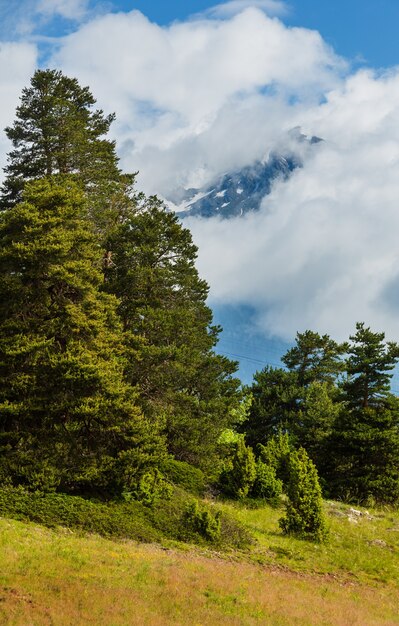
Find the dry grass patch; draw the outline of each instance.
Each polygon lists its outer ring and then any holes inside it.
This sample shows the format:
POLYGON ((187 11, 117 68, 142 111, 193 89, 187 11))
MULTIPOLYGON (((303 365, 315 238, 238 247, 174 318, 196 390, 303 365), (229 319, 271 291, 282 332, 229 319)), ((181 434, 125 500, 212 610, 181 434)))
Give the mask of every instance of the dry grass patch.
POLYGON ((236 624, 241 625, 262 624, 287 626, 287 624, 362 626, 399 624, 399 589, 392 585, 371 587, 338 580, 328 576, 303 575, 246 562, 237 562, 192 551, 167 550, 154 546, 110 541, 96 536, 83 537, 67 532, 53 531, 32 525, 0 520, 0 623, 5 626, 99 626, 143 626, 236 624))

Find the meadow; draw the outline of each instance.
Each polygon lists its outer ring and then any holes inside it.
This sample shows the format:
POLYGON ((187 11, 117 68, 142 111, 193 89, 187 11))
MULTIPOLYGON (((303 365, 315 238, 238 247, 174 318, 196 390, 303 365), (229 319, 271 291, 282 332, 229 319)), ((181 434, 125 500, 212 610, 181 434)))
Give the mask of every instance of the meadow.
POLYGON ((361 515, 352 514, 348 506, 330 502, 325 503, 330 532, 327 544, 318 544, 281 535, 277 521, 282 509, 265 506, 253 508, 226 502, 217 506, 239 520, 256 539, 250 548, 242 549, 219 549, 180 542, 166 538, 157 543, 141 543, 131 539, 109 538, 64 527, 49 528, 30 522, 0 518, 0 623, 5 626, 136 625, 208 625, 219 624, 318 625, 363 626, 399 624, 399 513, 393 510, 361 512, 361 515))

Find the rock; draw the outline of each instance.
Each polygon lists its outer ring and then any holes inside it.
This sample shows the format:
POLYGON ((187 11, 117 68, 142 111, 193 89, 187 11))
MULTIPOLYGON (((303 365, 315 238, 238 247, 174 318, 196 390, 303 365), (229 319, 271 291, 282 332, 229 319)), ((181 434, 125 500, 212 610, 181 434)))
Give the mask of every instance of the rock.
POLYGON ((373 545, 384 548, 387 547, 387 543, 383 540, 379 539, 374 539, 376 540, 369 541, 370 545, 373 545))

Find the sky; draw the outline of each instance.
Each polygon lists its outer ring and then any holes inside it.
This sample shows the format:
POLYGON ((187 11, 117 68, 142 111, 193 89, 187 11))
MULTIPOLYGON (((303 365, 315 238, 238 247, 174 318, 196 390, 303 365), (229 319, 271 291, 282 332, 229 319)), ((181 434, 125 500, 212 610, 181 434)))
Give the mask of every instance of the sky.
MULTIPOLYGON (((304 157, 304 165, 286 182, 277 182, 258 213, 227 221, 193 219, 188 222, 199 248, 198 269, 210 286, 210 305, 250 309, 252 328, 261 336, 290 342, 298 330, 312 329, 344 340, 353 332, 356 321, 363 321, 377 331, 384 330, 389 339, 399 340, 399 37, 399 2, 395 0, 233 0, 219 4, 203 0, 113 0, 0 0, 0 129, 12 123, 19 95, 37 67, 56 67, 90 87, 103 111, 117 113, 111 136, 116 139, 123 170, 139 172, 138 187, 166 198, 178 188, 210 183, 216 176, 263 158, 283 144, 290 129, 299 126, 305 134, 321 136, 324 141, 304 157)), ((4 165, 9 146, 4 135, 0 136, 0 165, 4 165)))

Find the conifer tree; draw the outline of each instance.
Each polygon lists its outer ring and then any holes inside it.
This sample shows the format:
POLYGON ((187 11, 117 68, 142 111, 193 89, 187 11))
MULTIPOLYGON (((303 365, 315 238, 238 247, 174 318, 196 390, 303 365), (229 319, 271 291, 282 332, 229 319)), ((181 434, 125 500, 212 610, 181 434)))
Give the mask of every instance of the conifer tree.
POLYGON ((26 182, 40 178, 68 175, 73 176, 76 182, 81 185, 90 198, 87 209, 99 232, 104 234, 120 220, 127 209, 128 200, 135 176, 121 173, 115 150, 115 142, 105 138, 115 115, 104 115, 103 111, 94 108, 96 102, 88 87, 81 87, 76 79, 65 76, 61 71, 48 69, 35 71, 29 87, 23 89, 14 124, 4 130, 12 145, 5 171, 6 177, 1 190, 0 208, 10 208, 21 200, 23 188, 26 182))
POLYGON ((153 463, 155 454, 163 454, 155 423, 149 426, 137 406, 133 390, 123 379, 124 351, 116 297, 98 291, 102 281, 102 254, 86 214, 85 199, 74 183, 66 178, 61 183, 49 178, 26 185, 23 202, 1 215, 0 226, 0 424, 1 472, 14 482, 46 488, 59 486, 63 489, 107 486, 117 489, 136 480, 145 467, 153 463))
POLYGON ((106 289, 120 299, 119 311, 130 350, 129 361, 126 372, 129 381, 140 389, 141 405, 146 415, 154 419, 163 415, 169 450, 177 458, 194 464, 212 466, 216 455, 218 437, 233 419, 232 408, 238 406, 240 397, 237 392, 238 380, 232 377, 237 365, 213 352, 220 329, 212 326, 212 312, 206 304, 208 289, 206 282, 200 279, 195 264, 197 252, 189 231, 182 227, 175 215, 166 211, 157 198, 147 198, 137 205, 135 213, 121 225, 107 243, 112 253, 112 263, 106 271, 106 289))
POLYGON ((84 177, 86 185, 95 184, 102 177, 110 177, 117 178, 119 172, 116 166, 115 143, 104 139, 114 118, 114 115, 105 116, 101 110, 93 110, 95 100, 87 87, 81 88, 77 80, 65 76, 59 70, 37 70, 31 80, 30 87, 24 89, 13 126, 6 128, 6 134, 13 146, 5 172, 7 176, 3 189, 3 203, 12 205, 19 200, 25 183, 29 180, 61 174, 78 174, 84 177))
POLYGON ((288 499, 286 507, 286 515, 278 521, 284 533, 297 535, 301 537, 321 541, 325 539, 327 534, 325 518, 323 513, 321 489, 319 484, 317 470, 304 449, 300 447, 298 451, 291 452, 289 463, 289 481, 287 487, 287 493, 288 499))
POLYGON ((373 332, 362 323, 357 323, 356 332, 351 338, 346 366, 348 376, 343 385, 343 405, 334 424, 334 428, 329 439, 329 457, 328 479, 332 496, 358 502, 378 501, 383 502, 396 502, 399 498, 399 401, 390 391, 390 382, 395 364, 399 357, 399 346, 392 342, 385 343, 385 334, 373 332))
POLYGON ((385 400, 390 393, 390 382, 395 365, 399 358, 399 345, 393 342, 384 343, 385 333, 374 333, 362 323, 356 323, 356 334, 350 337, 351 342, 346 363, 346 371, 348 376, 343 386, 346 401, 351 408, 362 409, 384 405, 385 400))
POLYGON ((297 374, 278 368, 267 367, 254 375, 254 381, 250 389, 253 399, 247 420, 240 425, 239 430, 245 433, 248 443, 255 449, 258 444, 265 444, 274 436, 281 432, 286 432, 292 435, 297 417, 302 390, 298 384, 297 374))
POLYGON ((308 330, 302 333, 297 333, 295 346, 287 351, 285 355, 282 357, 282 361, 291 372, 296 372, 297 376, 298 385, 302 387, 306 387, 313 382, 334 384, 338 376, 343 370, 344 366, 342 356, 347 351, 347 343, 338 344, 327 335, 321 335, 313 331, 308 330))

